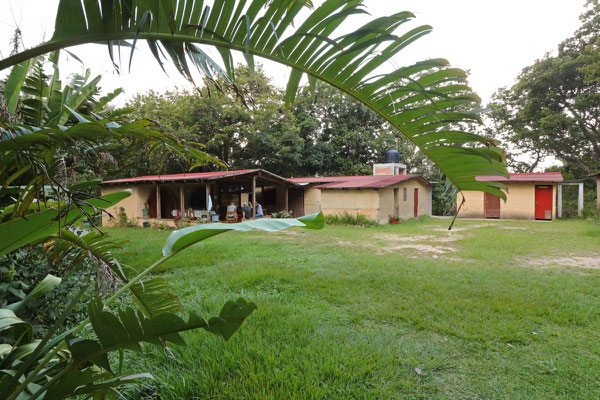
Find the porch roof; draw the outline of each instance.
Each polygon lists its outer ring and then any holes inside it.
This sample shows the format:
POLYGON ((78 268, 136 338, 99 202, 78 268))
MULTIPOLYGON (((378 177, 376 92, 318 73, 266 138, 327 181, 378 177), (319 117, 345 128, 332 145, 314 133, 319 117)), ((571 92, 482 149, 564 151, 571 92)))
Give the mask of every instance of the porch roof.
POLYGON ((196 173, 189 173, 177 174, 144 176, 104 181, 100 184, 108 185, 117 184, 146 183, 162 183, 195 182, 203 182, 216 180, 226 178, 239 177, 249 175, 255 175, 259 178, 277 183, 285 183, 294 186, 298 186, 297 183, 262 169, 247 169, 245 170, 223 171, 219 171, 196 173))
POLYGON ((411 179, 420 179, 427 185, 432 184, 427 180, 418 174, 409 174, 405 175, 376 175, 354 176, 313 177, 301 178, 289 178, 293 181, 302 185, 318 183, 313 187, 320 189, 381 189, 411 179))

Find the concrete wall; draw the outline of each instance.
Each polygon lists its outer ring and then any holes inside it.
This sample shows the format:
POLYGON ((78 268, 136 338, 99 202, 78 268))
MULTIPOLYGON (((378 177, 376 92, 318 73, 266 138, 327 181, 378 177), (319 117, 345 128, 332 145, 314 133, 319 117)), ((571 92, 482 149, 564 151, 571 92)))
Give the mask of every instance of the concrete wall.
MULTIPOLYGON (((133 192, 132 195, 124 199, 120 202, 113 206, 108 208, 107 211, 111 213, 116 218, 119 207, 123 207, 129 218, 138 218, 137 210, 137 206, 140 202, 138 198, 138 186, 129 187, 133 192)), ((124 186, 101 186, 101 194, 102 196, 123 190, 129 188, 124 186)), ((102 226, 110 226, 115 224, 116 220, 110 219, 107 215, 103 214, 102 221, 102 226)), ((142 204, 139 211, 139 217, 141 217, 141 210, 142 204)))
MULTIPOLYGON (((531 220, 535 219, 535 185, 551 185, 553 188, 553 198, 552 211, 553 219, 556 218, 556 184, 541 182, 506 182, 507 190, 507 201, 500 200, 500 219, 526 219, 531 220)), ((484 211, 484 193, 477 191, 464 191, 465 202, 460 211, 459 217, 472 218, 485 218, 484 211)), ((457 196, 457 206, 461 205, 462 197, 459 192, 457 196)))
POLYGON ((321 191, 322 190, 308 187, 305 187, 304 198, 304 202, 305 214, 309 214, 318 213, 321 209, 321 191))
POLYGON ((326 215, 348 213, 352 215, 361 214, 380 223, 388 223, 389 217, 397 214, 402 219, 409 219, 414 217, 414 189, 419 188, 418 215, 431 215, 431 191, 429 186, 416 179, 412 179, 384 189, 353 189, 347 190, 306 188, 304 195, 305 214, 315 213, 321 211, 326 215), (398 203, 394 204, 394 189, 398 189, 398 203), (406 201, 403 195, 406 188, 406 201))
POLYGON ((363 214, 368 218, 380 222, 378 211, 379 205, 379 194, 377 190, 373 189, 351 190, 345 190, 327 189, 321 191, 321 211, 326 215, 344 214, 346 212, 352 215, 363 214))
POLYGON ((414 218, 414 189, 418 189, 418 216, 425 215, 432 215, 429 207, 431 195, 431 190, 428 190, 429 186, 416 179, 412 179, 380 190, 380 198, 378 214, 378 222, 383 223, 388 222, 390 216, 397 216, 403 220, 414 218), (396 188, 398 190, 397 195, 398 203, 394 205, 394 192, 396 188), (406 197, 403 195, 406 188, 406 197))
POLYGON ((476 191, 463 191, 461 196, 461 191, 457 195, 457 207, 460 207, 464 196, 465 201, 460 210, 458 216, 466 218, 484 218, 484 192, 476 191))

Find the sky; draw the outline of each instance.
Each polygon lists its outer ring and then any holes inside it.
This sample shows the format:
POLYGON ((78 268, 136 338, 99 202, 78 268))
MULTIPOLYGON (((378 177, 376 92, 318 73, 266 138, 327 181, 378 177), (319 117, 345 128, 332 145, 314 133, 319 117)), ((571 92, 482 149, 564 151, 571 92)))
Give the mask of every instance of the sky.
MULTIPOLYGON (((365 8, 375 17, 406 10, 414 12, 416 18, 409 27, 425 24, 432 25, 434 29, 432 33, 416 42, 394 59, 396 66, 407 65, 415 61, 431 58, 446 58, 454 66, 470 71, 470 85, 486 103, 498 88, 511 85, 521 70, 546 53, 555 51, 558 44, 573 33, 579 25, 578 17, 582 13, 585 0, 504 0, 500 1, 480 0, 364 0, 365 8)), ((126 68, 129 57, 128 50, 123 50, 123 67, 120 75, 113 70, 105 45, 86 45, 70 48, 92 71, 92 75, 103 74, 101 85, 104 91, 110 91, 122 86, 125 91, 116 104, 121 105, 137 93, 152 89, 159 92, 171 89, 192 87, 171 67, 167 68, 168 76, 161 70, 145 45, 138 46, 130 73, 126 68)), ((31 47, 49 39, 52 35, 58 0, 0 0, 0 58, 6 58, 11 50, 10 40, 16 27, 21 29, 25 47, 31 47)), ((278 86, 284 87, 290 72, 289 68, 269 62, 264 62, 266 72, 278 86)), ((61 71, 66 71, 65 75, 83 70, 83 66, 77 61, 63 54, 61 62, 61 71)), ((6 71, 1 71, 0 77, 6 76, 6 71)), ((366 22, 356 19, 357 24, 366 22)), ((316 0, 315 5, 323 1, 316 0)))

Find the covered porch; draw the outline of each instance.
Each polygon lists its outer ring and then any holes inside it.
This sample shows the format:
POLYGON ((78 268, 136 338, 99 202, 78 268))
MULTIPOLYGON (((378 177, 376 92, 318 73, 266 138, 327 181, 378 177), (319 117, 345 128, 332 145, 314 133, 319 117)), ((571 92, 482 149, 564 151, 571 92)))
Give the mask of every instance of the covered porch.
MULTIPOLYGON (((128 217, 151 221, 170 220, 185 218, 210 222, 225 220, 227 206, 234 204, 239 212, 244 204, 261 204, 264 216, 284 210, 289 210, 289 191, 298 188, 297 184, 264 170, 258 169, 247 170, 149 176, 106 181, 102 185, 103 193, 122 189, 128 187, 134 190, 134 202, 124 202, 123 206, 128 217)), ((256 207, 252 207, 250 218, 256 218, 256 207)))

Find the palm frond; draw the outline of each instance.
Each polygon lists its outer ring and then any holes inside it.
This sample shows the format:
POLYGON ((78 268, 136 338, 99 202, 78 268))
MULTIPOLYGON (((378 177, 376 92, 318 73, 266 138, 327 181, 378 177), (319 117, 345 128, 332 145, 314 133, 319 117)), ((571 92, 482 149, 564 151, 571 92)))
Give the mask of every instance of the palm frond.
POLYGON ((404 50, 432 30, 428 25, 399 30, 415 16, 409 12, 399 12, 386 17, 375 18, 347 33, 338 33, 359 21, 354 16, 367 14, 360 0, 327 0, 317 7, 302 21, 298 22, 300 11, 311 2, 294 0, 271 1, 267 0, 216 0, 209 5, 202 1, 170 0, 155 1, 139 0, 117 1, 111 0, 60 0, 54 34, 51 40, 37 47, 0 61, 0 69, 17 64, 39 54, 79 44, 101 42, 108 43, 112 61, 115 43, 146 40, 154 57, 162 64, 167 56, 180 73, 188 79, 192 77, 189 61, 204 75, 232 75, 231 51, 242 53, 251 67, 256 56, 272 60, 292 68, 286 98, 288 104, 293 101, 303 75, 326 82, 371 108, 421 149, 460 190, 483 190, 505 198, 501 185, 474 180, 477 174, 507 175, 504 154, 491 139, 464 132, 461 126, 480 123, 480 118, 475 111, 480 101, 467 85, 466 74, 440 59, 430 60, 398 68, 390 73, 381 73, 404 50), (209 60, 197 44, 213 46, 219 50, 225 68, 215 68, 216 63, 209 60))

